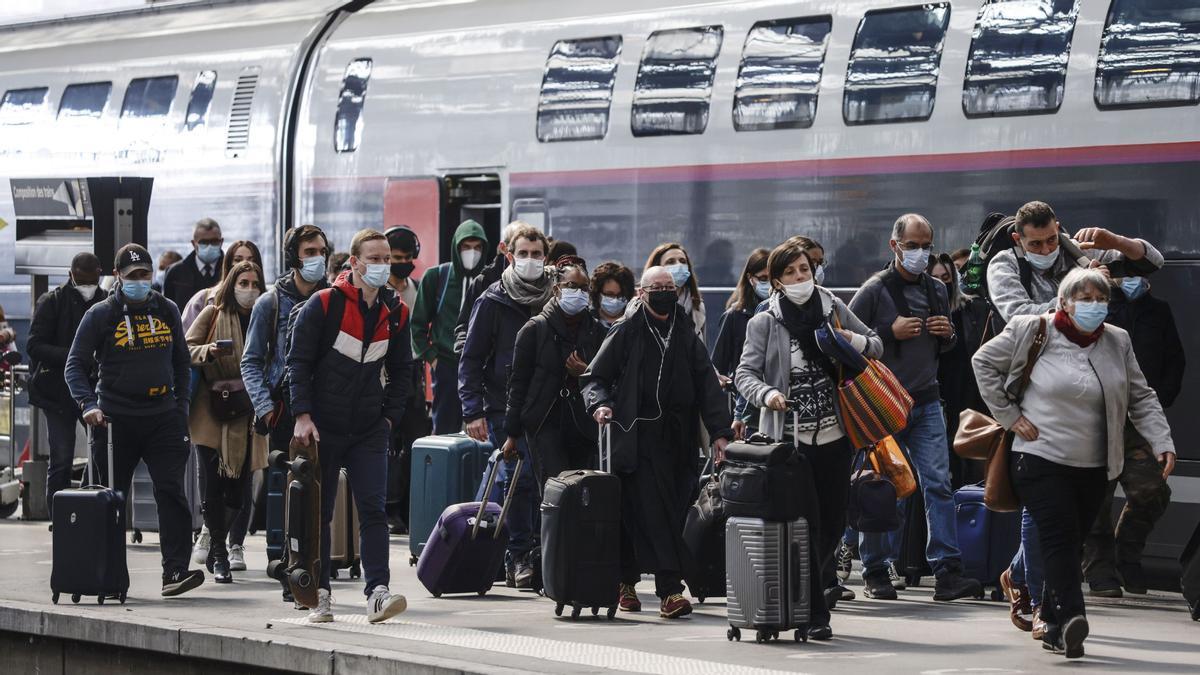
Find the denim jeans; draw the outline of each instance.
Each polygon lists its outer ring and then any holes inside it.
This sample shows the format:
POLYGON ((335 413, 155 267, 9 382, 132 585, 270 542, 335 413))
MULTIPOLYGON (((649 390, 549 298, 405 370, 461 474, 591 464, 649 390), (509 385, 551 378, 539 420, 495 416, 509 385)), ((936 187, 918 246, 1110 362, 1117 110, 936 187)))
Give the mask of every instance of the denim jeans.
MULTIPOLYGON (((523 461, 523 467, 506 518, 506 522, 509 532, 508 550, 514 557, 523 556, 535 547, 538 536, 535 530, 537 525, 540 491, 526 440, 522 437, 517 444, 519 454, 523 461)), ((488 416, 489 438, 494 448, 500 449, 508 438, 505 432, 505 414, 488 416)), ((506 493, 509 487, 509 478, 516 465, 516 461, 504 462, 497 476, 497 485, 501 485, 506 493)))
POLYGON ((1043 579, 1041 549, 1037 527, 1030 512, 1027 508, 1023 508, 1021 514, 1021 531, 1020 536, 1021 544, 1010 566, 1012 582, 1016 585, 1025 585, 1029 591, 1030 604, 1033 609, 1039 607, 1041 602, 1043 579))
POLYGON ((56 492, 70 487, 73 461, 75 453, 76 427, 83 425, 78 414, 66 414, 46 408, 43 412, 47 425, 47 433, 50 452, 46 489, 47 504, 52 515, 53 496, 56 492))
POLYGON ((330 589, 331 522, 334 513, 340 469, 346 468, 348 482, 359 514, 359 529, 361 561, 365 583, 364 594, 368 595, 377 585, 388 586, 390 581, 389 556, 389 528, 385 511, 387 479, 387 456, 390 438, 390 428, 382 418, 375 426, 356 436, 336 436, 330 433, 322 433, 318 448, 321 473, 321 563, 319 588, 330 589))
MULTIPOLYGON (((949 461, 946 451, 946 428, 940 402, 934 401, 913 407, 906 429, 895 435, 896 440, 906 451, 920 484, 925 499, 928 534, 926 556, 936 576, 940 577, 949 572, 961 572, 961 554, 958 550, 954 502, 950 484, 949 461)), ((859 548, 865 576, 876 575, 885 571, 888 562, 898 559, 903 529, 903 500, 897 502, 897 507, 901 514, 901 528, 891 533, 864 533, 859 548)))

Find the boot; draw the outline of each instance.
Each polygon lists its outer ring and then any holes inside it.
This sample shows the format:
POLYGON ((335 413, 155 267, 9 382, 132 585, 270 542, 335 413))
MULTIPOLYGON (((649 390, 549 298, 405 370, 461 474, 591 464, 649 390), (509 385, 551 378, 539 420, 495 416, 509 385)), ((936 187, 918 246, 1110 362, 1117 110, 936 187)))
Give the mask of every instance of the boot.
POLYGON ((213 579, 215 583, 232 583, 233 578, 230 570, 228 552, 223 536, 220 540, 214 537, 211 544, 209 554, 206 562, 206 566, 209 572, 213 574, 213 579))

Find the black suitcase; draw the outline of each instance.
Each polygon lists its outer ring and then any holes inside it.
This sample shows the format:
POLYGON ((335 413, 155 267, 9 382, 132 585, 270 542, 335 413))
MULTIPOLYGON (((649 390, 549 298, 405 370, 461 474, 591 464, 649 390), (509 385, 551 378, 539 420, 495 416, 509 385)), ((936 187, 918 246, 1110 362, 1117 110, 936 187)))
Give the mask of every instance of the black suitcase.
MULTIPOLYGON (((545 595, 556 602, 555 614, 561 616, 564 606, 572 607, 571 619, 577 618, 584 607, 591 607, 594 615, 605 607, 610 621, 616 614, 620 579, 621 484, 617 476, 603 471, 577 470, 546 480, 541 508, 542 571, 545 595)), ((605 468, 604 455, 607 448, 611 463, 611 436, 606 425, 601 427, 600 460, 598 467, 605 468)))
MULTIPOLYGON (((126 600, 129 582, 125 543, 126 517, 125 496, 121 493, 98 484, 94 479, 94 459, 89 456, 87 484, 82 488, 62 490, 54 494, 51 580, 52 602, 57 603, 61 593, 69 593, 76 604, 83 596, 96 596, 98 604, 104 604, 106 599, 116 599, 123 604, 126 600)), ((107 474, 110 484, 113 479, 113 448, 111 428, 107 434, 107 474)), ((89 455, 94 443, 89 442, 89 455)))
POLYGON ((922 577, 932 576, 933 572, 926 557, 927 543, 927 526, 923 494, 918 483, 918 489, 907 498, 905 506, 905 519, 902 535, 899 558, 896 563, 898 573, 904 577, 907 586, 914 587, 920 586, 922 577))
POLYGON ((683 533, 683 538, 695 562, 694 578, 687 579, 687 585, 691 593, 701 603, 711 597, 724 597, 726 593, 725 510, 719 491, 719 480, 715 474, 706 477, 697 500, 688 510, 683 533))
POLYGON ((812 485, 811 469, 805 458, 797 453, 793 443, 786 441, 776 442, 758 434, 745 442, 730 443, 726 448, 719 477, 720 493, 728 516, 756 518, 778 522, 791 522, 804 515, 805 501, 808 497, 800 487, 812 485))

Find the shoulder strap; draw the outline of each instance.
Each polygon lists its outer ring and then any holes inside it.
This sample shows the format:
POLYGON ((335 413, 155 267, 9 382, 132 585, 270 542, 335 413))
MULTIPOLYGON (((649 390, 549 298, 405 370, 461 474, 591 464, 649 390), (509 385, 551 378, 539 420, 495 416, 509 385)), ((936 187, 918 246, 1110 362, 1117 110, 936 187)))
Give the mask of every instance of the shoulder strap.
POLYGON ((1039 326, 1034 339, 1030 346, 1027 356, 1026 364, 1023 370, 1018 389, 1018 396, 1023 395, 1029 384, 1033 370, 1041 354, 1043 348, 1047 340, 1047 320, 1043 315, 1039 320, 1039 326))
POLYGON ((439 266, 439 282, 440 288, 436 310, 436 314, 439 315, 443 306, 451 275, 453 263, 446 263, 439 266))
POLYGON ((1014 250, 1014 256, 1017 262, 1019 274, 1020 284, 1029 296, 1032 298, 1032 292, 1031 287, 1033 271, 1033 267, 1024 257, 1016 255, 1014 250))

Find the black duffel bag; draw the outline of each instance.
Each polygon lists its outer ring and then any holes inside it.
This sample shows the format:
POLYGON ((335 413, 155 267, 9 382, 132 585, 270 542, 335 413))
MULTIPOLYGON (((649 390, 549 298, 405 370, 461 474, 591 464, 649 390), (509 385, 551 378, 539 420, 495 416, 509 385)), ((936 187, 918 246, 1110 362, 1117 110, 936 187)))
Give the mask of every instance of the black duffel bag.
POLYGON ((769 521, 790 522, 804 515, 804 506, 812 488, 811 470, 806 459, 799 455, 791 442, 775 442, 757 435, 746 442, 729 443, 725 451, 725 458, 719 474, 719 491, 727 516, 752 517, 769 521))
POLYGON ((865 450, 858 454, 852 473, 847 518, 851 527, 859 532, 876 533, 892 532, 900 528, 897 501, 897 494, 894 484, 865 464, 865 450))

